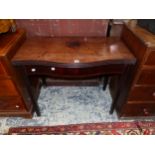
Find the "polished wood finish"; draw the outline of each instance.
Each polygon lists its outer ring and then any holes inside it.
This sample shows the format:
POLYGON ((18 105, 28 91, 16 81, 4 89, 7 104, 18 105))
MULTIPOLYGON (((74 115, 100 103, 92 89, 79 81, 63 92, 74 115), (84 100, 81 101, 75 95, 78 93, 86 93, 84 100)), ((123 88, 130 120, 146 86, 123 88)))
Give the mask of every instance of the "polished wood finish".
POLYGON ((18 93, 15 87, 13 82, 11 81, 13 80, 3 79, 5 80, 1 80, 0 83, 0 95, 3 96, 17 96, 18 94, 18 93))
POLYGON ((0 76, 6 76, 7 74, 4 67, 3 66, 1 62, 0 63, 0 76))
POLYGON ((128 27, 124 25, 122 32, 122 36, 121 37, 124 42, 129 48, 136 57, 138 60, 137 64, 138 62, 138 64, 142 63, 143 59, 144 59, 144 55, 146 50, 146 47, 141 40, 142 39, 137 38, 133 32, 131 31, 130 27, 128 27))
POLYGON ((145 62, 145 65, 151 66, 155 66, 155 62, 154 64, 155 58, 155 51, 151 51, 147 58, 145 62))
POLYGON ((142 116, 151 116, 155 115, 155 52, 155 35, 152 34, 146 30, 138 26, 124 25, 123 31, 122 34, 122 39, 124 42, 136 57, 137 59, 137 63, 135 69, 133 78, 130 92, 129 93, 128 99, 126 103, 121 110, 118 106, 117 111, 120 117, 121 116, 125 117, 142 116))
POLYGON ((12 57, 14 56, 16 52, 24 41, 25 39, 25 30, 21 29, 20 29, 15 32, 14 33, 10 32, 3 34, 0 35, 0 116, 18 116, 31 117, 32 107, 30 104, 31 100, 30 99, 27 91, 24 87, 24 84, 21 79, 16 72, 16 71, 12 65, 11 62, 12 57))
POLYGON ((147 47, 152 49, 155 48, 155 35, 152 33, 138 26, 139 25, 134 26, 130 25, 127 25, 125 26, 131 30, 129 31, 133 31, 132 32, 136 38, 137 38, 147 47))
POLYGON ((72 78, 78 79, 76 78, 87 78, 96 77, 100 76, 104 74, 119 74, 123 72, 124 70, 124 66, 122 64, 108 65, 94 67, 80 68, 76 68, 55 67, 55 65, 51 65, 49 62, 49 66, 34 65, 30 65, 25 67, 28 75, 44 75, 54 77, 69 78, 73 79, 72 78), (35 69, 34 73, 33 70, 33 69, 35 69), (51 69, 54 68, 54 70, 51 69), (63 69, 65 68, 65 70, 63 69))
POLYGON ((30 62, 35 63, 39 62, 39 64, 42 62, 46 62, 59 63, 64 65, 69 64, 70 68, 75 67, 82 64, 85 65, 94 63, 94 66, 98 64, 103 62, 104 63, 112 61, 117 61, 119 64, 122 60, 125 63, 134 63, 133 58, 134 60, 134 57, 130 52, 128 48, 117 38, 84 38, 75 37, 61 38, 43 38, 45 37, 38 38, 34 37, 36 38, 27 39, 13 59, 13 63, 24 63, 24 60, 26 63, 30 62))
POLYGON ((7 97, 2 98, 1 96, 0 101, 0 113, 1 111, 4 112, 4 109, 7 109, 8 113, 11 111, 15 111, 16 112, 21 111, 25 111, 25 107, 21 98, 19 97, 9 97, 5 98, 7 97))
POLYGON ((126 104, 122 109, 122 113, 121 117, 131 117, 135 116, 133 117, 138 116, 136 117, 142 116, 144 117, 151 116, 155 115, 155 109, 154 111, 155 107, 155 103, 149 103, 147 102, 143 103, 144 102, 140 103, 136 104, 138 103, 128 104, 126 104))
POLYGON ((153 69, 142 69, 140 75, 139 74, 139 79, 138 79, 136 84, 139 85, 154 85, 155 87, 155 68, 153 69))
POLYGON ((151 86, 135 86, 131 92, 128 100, 130 102, 137 102, 135 101, 140 102, 144 102, 145 104, 146 100, 148 102, 155 102, 155 98, 154 100, 155 94, 155 87, 151 86))
MULTIPOLYGON (((113 112, 117 104, 122 105, 126 100, 126 98, 130 84, 130 76, 133 71, 136 60, 131 52, 119 38, 90 38, 72 37, 68 38, 64 37, 60 38, 44 38, 46 37, 38 38, 30 38, 26 40, 12 60, 13 65, 20 68, 21 74, 25 77, 25 81, 27 81, 27 88, 31 92, 31 96, 34 98, 33 92, 31 88, 30 77, 36 76, 39 77, 47 76, 50 77, 68 79, 84 79, 106 75, 117 75, 119 78, 118 83, 117 81, 118 86, 115 94, 113 103, 111 107, 110 113, 113 112), (121 88, 125 88, 127 90, 121 93, 121 88)), ((37 103, 33 99, 33 105, 36 109, 37 114, 40 115, 40 112, 37 103)), ((47 84, 42 80, 45 85, 47 84)))

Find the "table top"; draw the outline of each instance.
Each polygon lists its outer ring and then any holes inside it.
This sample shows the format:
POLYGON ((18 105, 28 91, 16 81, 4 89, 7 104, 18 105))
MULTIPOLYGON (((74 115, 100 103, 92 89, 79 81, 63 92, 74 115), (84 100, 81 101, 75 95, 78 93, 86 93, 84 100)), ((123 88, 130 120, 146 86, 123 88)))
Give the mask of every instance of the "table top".
POLYGON ((98 63, 115 61, 119 63, 135 63, 135 58, 130 51, 120 39, 116 38, 93 37, 89 38, 83 37, 61 37, 57 38, 47 37, 35 37, 33 38, 29 38, 25 41, 12 60, 13 64, 23 64, 27 63, 44 62, 48 63, 49 62, 55 63, 70 64, 79 64, 98 63))

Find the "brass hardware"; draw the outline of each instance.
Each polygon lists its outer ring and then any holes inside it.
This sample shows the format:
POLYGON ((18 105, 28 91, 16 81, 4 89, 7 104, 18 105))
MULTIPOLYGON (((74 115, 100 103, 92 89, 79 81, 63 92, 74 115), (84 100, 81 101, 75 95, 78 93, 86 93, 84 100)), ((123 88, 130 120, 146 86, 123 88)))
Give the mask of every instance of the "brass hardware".
POLYGON ((57 69, 55 67, 51 67, 51 71, 55 71, 57 69))
POLYGON ((18 105, 14 106, 18 109, 20 106, 18 105))
POLYGON ((37 69, 33 68, 32 67, 31 72, 36 72, 36 70, 37 69))

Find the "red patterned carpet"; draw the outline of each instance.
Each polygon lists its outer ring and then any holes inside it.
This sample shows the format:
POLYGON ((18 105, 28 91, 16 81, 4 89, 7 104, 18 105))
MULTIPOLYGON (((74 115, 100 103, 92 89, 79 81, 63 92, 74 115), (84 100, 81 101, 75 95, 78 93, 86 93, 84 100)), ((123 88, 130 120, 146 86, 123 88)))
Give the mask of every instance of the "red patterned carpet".
POLYGON ((96 123, 82 124, 70 125, 50 126, 40 126, 34 127, 28 126, 30 127, 24 127, 10 128, 8 134, 13 135, 41 135, 45 134, 50 135, 154 135, 155 133, 155 122, 113 122, 111 123, 96 123))

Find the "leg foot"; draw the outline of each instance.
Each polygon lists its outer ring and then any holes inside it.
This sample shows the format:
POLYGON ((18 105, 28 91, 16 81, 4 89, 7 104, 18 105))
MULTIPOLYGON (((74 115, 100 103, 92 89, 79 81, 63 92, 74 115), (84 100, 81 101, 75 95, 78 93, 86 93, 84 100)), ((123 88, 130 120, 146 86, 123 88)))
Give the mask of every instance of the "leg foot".
POLYGON ((47 85, 46 81, 46 77, 41 77, 41 79, 43 87, 46 87, 47 85))
POLYGON ((104 78, 103 89, 105 91, 107 87, 109 80, 109 76, 105 76, 104 78))

